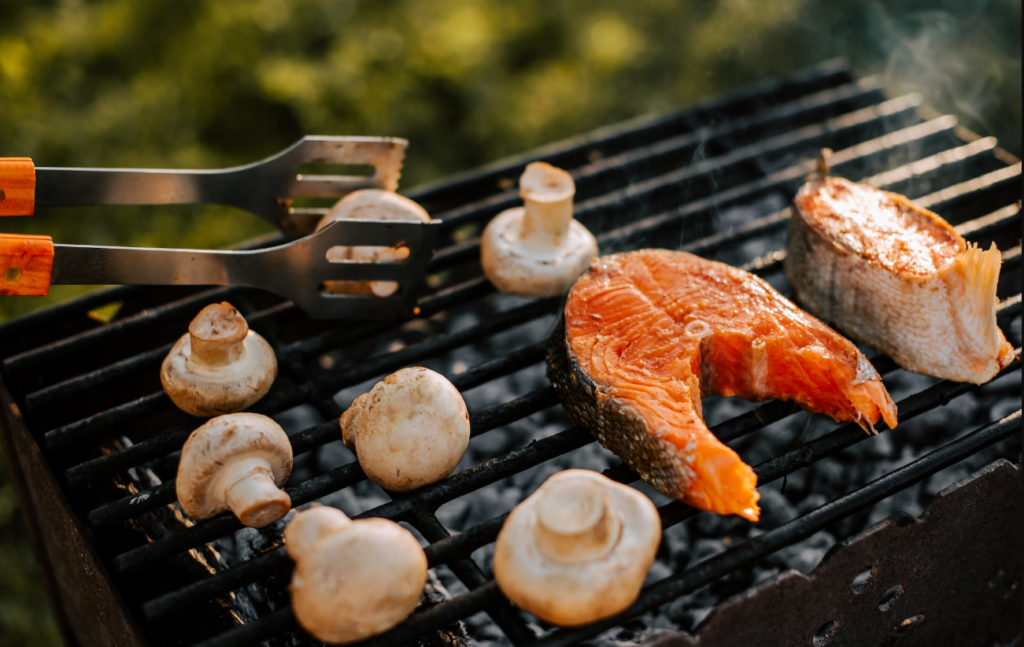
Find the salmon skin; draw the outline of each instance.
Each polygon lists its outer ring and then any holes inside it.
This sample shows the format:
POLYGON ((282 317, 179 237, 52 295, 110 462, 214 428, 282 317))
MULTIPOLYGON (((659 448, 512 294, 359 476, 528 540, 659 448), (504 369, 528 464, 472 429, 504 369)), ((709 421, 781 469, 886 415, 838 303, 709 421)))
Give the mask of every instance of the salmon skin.
POLYGON ((824 153, 817 174, 799 189, 790 223, 784 269, 798 303, 846 334, 891 357, 902 368, 944 379, 982 384, 990 380, 1014 359, 1014 351, 996 324, 997 288, 1002 256, 994 244, 986 251, 967 243, 946 221, 931 211, 916 206, 906 197, 828 175, 824 153))
POLYGON ((852 343, 797 307, 761 279, 733 267, 681 252, 653 249, 599 257, 570 290, 561 324, 548 345, 548 374, 570 419, 587 429, 660 492, 698 508, 722 514, 736 514, 755 522, 759 517, 757 479, 752 469, 709 431, 702 418, 701 396, 715 394, 760 401, 772 398, 792 400, 808 411, 824 413, 840 421, 853 421, 870 432, 881 417, 890 427, 896 425, 896 408, 874 368, 852 343))

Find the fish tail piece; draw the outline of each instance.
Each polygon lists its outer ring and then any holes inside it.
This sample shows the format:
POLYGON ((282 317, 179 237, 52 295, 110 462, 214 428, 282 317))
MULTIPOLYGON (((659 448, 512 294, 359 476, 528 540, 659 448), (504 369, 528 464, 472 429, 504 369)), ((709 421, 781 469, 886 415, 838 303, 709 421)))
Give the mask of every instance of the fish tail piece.
POLYGON ((946 267, 940 273, 947 288, 951 303, 959 304, 954 313, 963 340, 969 346, 966 360, 970 360, 972 356, 997 359, 999 365, 996 371, 1006 366, 1013 358, 1012 346, 1008 343, 996 324, 997 290, 1002 258, 994 242, 988 250, 983 250, 975 244, 971 244, 946 267))
POLYGON ((753 522, 757 522, 760 514, 758 503, 760 496, 757 490, 757 476, 751 467, 743 462, 734 451, 724 445, 716 447, 704 447, 692 465, 696 475, 692 485, 684 498, 685 502, 698 508, 720 514, 735 514, 753 522))

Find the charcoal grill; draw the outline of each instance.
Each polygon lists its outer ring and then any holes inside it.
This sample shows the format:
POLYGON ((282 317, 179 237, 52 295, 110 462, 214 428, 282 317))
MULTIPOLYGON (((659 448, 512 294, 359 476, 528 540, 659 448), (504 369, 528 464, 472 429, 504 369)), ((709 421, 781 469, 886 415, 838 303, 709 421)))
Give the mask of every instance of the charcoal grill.
MULTIPOLYGON (((561 302, 498 296, 480 274, 476 236, 490 217, 519 202, 513 184, 526 163, 539 158, 572 171, 577 187, 576 216, 596 234, 604 252, 650 246, 677 248, 741 265, 787 290, 780 268, 788 203, 822 147, 832 147, 834 173, 908 194, 944 216, 970 240, 1004 249, 998 321, 1015 347, 1020 347, 1020 227, 1021 163, 985 139, 958 127, 955 118, 927 112, 916 95, 887 98, 876 79, 855 79, 841 63, 828 63, 784 81, 760 85, 694 108, 611 127, 412 192, 411 196, 444 222, 442 240, 419 298, 416 318, 388 326, 311 322, 292 303, 246 288, 111 288, 0 326, 4 446, 65 638, 84 645, 187 645, 314 644, 297 627, 284 590, 292 567, 274 525, 241 552, 236 518, 226 514, 195 524, 173 509, 176 453, 199 421, 176 410, 159 388, 158 365, 191 318, 208 303, 229 299, 275 347, 282 372, 273 391, 252 409, 285 420, 298 460, 288 490, 296 506, 320 499, 345 502, 346 491, 370 488, 356 462, 333 464, 323 456, 340 439, 337 418, 350 399, 385 374, 417 363, 441 370, 474 403, 474 390, 499 402, 473 411, 470 457, 450 478, 390 500, 380 491, 356 516, 380 516, 404 522, 422 537, 430 564, 454 583, 450 597, 437 591, 417 614, 368 645, 459 644, 466 619, 515 645, 569 646, 635 619, 863 511, 944 468, 996 447, 998 461, 939 494, 919 519, 895 516, 836 546, 811 576, 784 572, 730 597, 691 636, 673 631, 644 633, 638 641, 663 647, 727 645, 1009 644, 1020 632, 1021 515, 1019 461, 1021 410, 936 438, 937 447, 803 514, 702 560, 652 578, 630 610, 606 621, 569 630, 542 626, 506 602, 488 572, 486 554, 515 499, 498 507, 472 498, 537 466, 570 465, 602 453, 586 430, 569 426, 542 375, 544 344, 561 302), (491 518, 451 533, 438 510, 469 501, 491 518), (99 324, 88 313, 113 301, 122 304, 116 320, 99 324), (515 429, 531 420, 544 430, 527 443, 515 429), (243 596, 252 603, 243 614, 236 606, 243 596)), ((807 467, 872 441, 855 425, 843 425, 809 440, 801 435, 755 468, 761 485, 796 477, 807 467)), ((987 386, 916 380, 898 399, 901 425, 967 394, 983 394, 1021 376, 1018 360, 987 386)), ((751 442, 768 426, 808 417, 790 404, 770 401, 725 418, 712 429, 726 443, 751 442)), ((663 525, 669 530, 699 513, 683 504, 659 499, 663 525)), ((605 474, 638 486, 636 474, 607 454, 605 474)), ((901 373, 889 359, 872 359, 887 383, 901 373)))

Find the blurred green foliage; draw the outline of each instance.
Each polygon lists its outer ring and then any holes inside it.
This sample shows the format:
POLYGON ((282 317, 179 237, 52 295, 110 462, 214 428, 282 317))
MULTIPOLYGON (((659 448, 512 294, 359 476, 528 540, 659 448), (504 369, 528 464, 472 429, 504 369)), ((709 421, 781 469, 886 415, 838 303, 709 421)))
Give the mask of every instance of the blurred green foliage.
MULTIPOLYGON (((1018 154, 1021 147, 1021 0, 894 0, 884 3, 853 0, 653 0, 610 1, 340 0, 0 0, 0 156, 31 156, 41 166, 219 167, 254 161, 282 149, 304 134, 394 135, 411 140, 402 182, 407 187, 599 126, 652 111, 665 111, 763 79, 777 78, 830 57, 846 56, 858 74, 881 73, 891 92, 923 91, 932 107, 959 115, 967 126, 1000 137, 1003 145, 1018 154)), ((60 242, 168 246, 225 246, 269 230, 255 216, 220 207, 61 209, 1 222, 3 232, 47 233, 60 242)), ((0 645, 53 645, 57 641, 17 518, 11 487, 0 477, 0 645)), ((69 297, 85 288, 59 286, 46 298, 0 298, 0 320, 69 297)))

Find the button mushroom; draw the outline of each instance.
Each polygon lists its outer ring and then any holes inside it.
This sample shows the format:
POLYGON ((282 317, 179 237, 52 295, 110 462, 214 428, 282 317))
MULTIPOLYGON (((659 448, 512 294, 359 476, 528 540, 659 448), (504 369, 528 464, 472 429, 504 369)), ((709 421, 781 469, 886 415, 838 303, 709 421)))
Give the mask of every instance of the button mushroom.
POLYGON ((528 164, 520 179, 520 194, 526 206, 506 210, 494 218, 485 229, 481 241, 481 260, 486 277, 502 292, 531 297, 545 297, 565 294, 598 253, 597 242, 591 233, 581 224, 573 219, 573 199, 575 187, 572 177, 566 172, 541 161, 528 164))
POLYGON ((393 521, 378 518, 353 521, 336 508, 318 506, 299 513, 286 528, 284 537, 288 552, 296 562, 290 588, 294 613, 301 626, 318 639, 334 644, 354 642, 380 633, 396 625, 409 615, 418 604, 427 580, 427 559, 420 545, 411 533, 393 521))
POLYGON ((279 425, 267 416, 251 413, 234 413, 213 418, 194 431, 183 446, 176 481, 177 497, 183 509, 193 518, 199 520, 211 517, 225 510, 231 510, 244 526, 263 527, 285 516, 291 508, 291 497, 279 488, 288 480, 292 467, 292 450, 288 437, 279 425))
POLYGON ((358 461, 369 479, 387 490, 398 492, 409 491, 440 480, 452 472, 467 449, 470 433, 469 412, 458 390, 444 376, 422 367, 411 367, 400 370, 377 383, 371 391, 358 397, 339 419, 344 444, 357 455, 358 461))
POLYGON ((557 625, 574 626, 593 622, 620 612, 635 601, 659 545, 661 526, 657 510, 649 499, 635 490, 594 472, 573 469, 561 472, 551 477, 534 493, 513 510, 498 536, 494 556, 494 573, 500 589, 513 602, 541 619, 557 625))
MULTIPOLYGON (((342 199, 321 219, 317 226, 318 230, 337 220, 353 219, 412 222, 429 222, 431 218, 427 212, 416 202, 392 192, 378 189, 366 189, 353 192, 342 199)), ((379 262, 402 261, 410 255, 407 247, 361 246, 337 246, 330 249, 327 254, 327 259, 332 262, 354 261, 369 262, 379 262)), ((336 294, 390 296, 398 290, 399 284, 393 281, 328 281, 323 285, 329 293, 336 294)))
POLYGON ((273 349, 260 335, 250 330, 244 318, 230 303, 223 302, 205 307, 190 323, 188 332, 179 339, 163 362, 161 369, 161 382, 166 393, 179 408, 195 416, 207 417, 240 411, 255 403, 268 392, 277 375, 277 364, 273 349))

